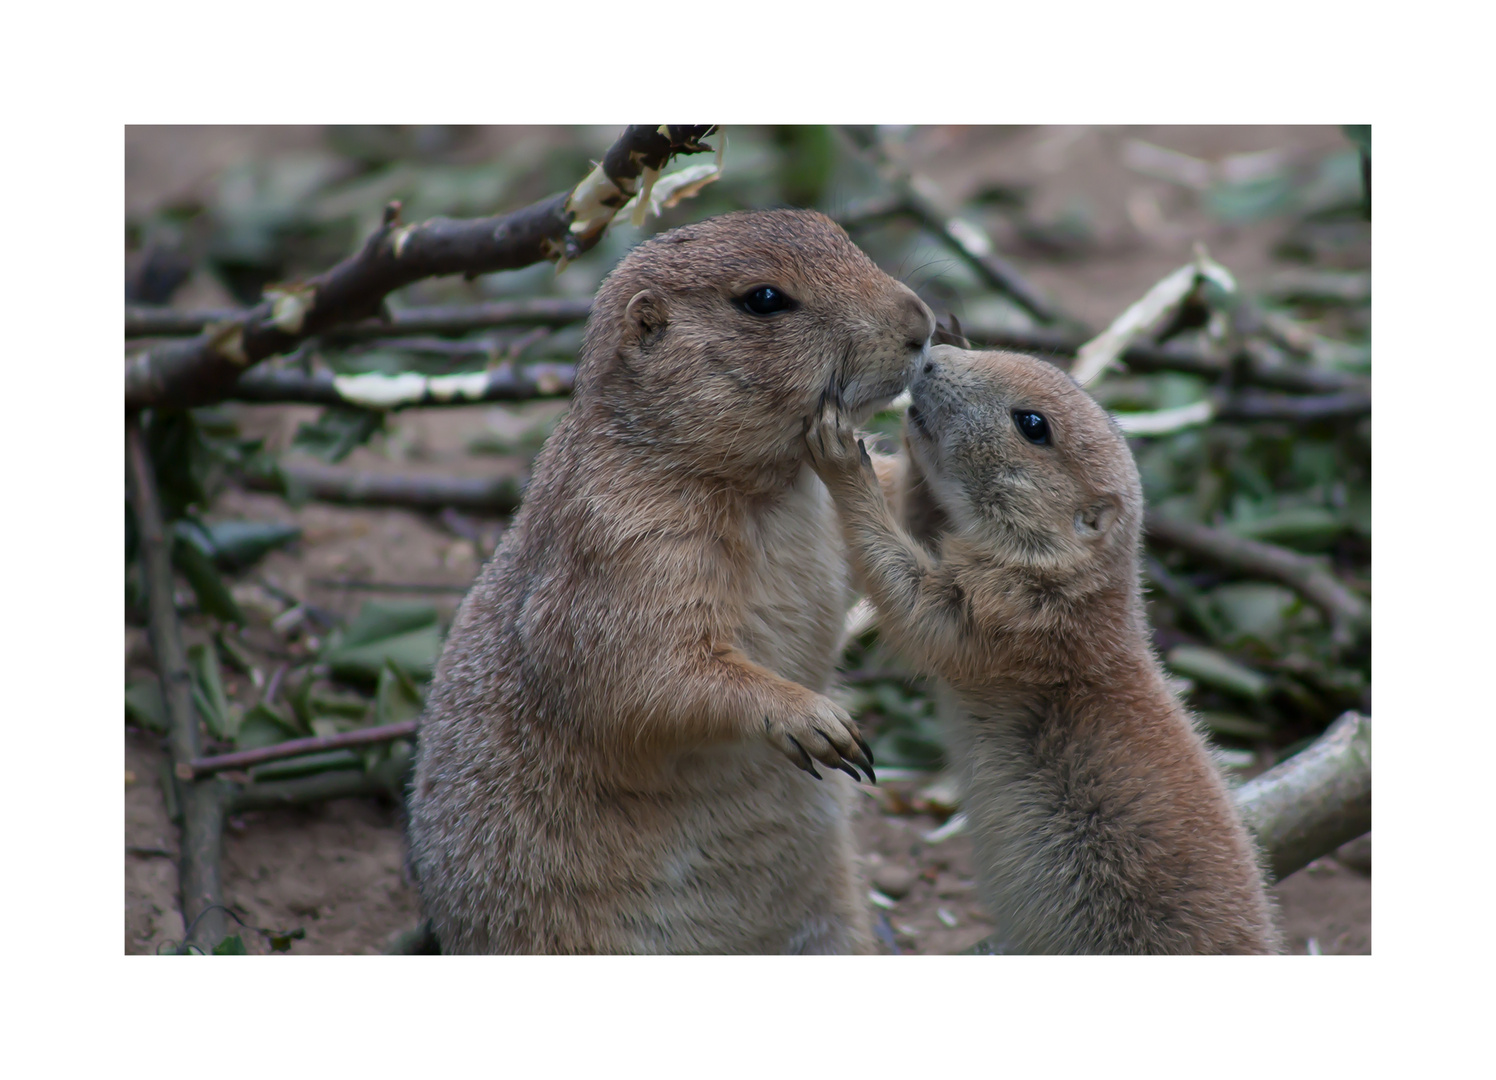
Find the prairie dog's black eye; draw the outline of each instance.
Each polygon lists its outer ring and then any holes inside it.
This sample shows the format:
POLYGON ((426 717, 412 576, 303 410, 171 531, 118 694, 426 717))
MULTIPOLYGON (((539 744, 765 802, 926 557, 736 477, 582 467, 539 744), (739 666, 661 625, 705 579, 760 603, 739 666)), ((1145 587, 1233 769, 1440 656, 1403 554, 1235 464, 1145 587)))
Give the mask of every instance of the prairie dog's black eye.
POLYGON ((765 316, 793 309, 798 305, 780 289, 766 285, 754 288, 739 299, 738 304, 751 314, 765 316))
POLYGON ((1050 439, 1049 427, 1045 418, 1040 413, 1024 410, 1015 410, 1012 415, 1018 429, 1028 441, 1037 445, 1044 445, 1049 443, 1050 439))

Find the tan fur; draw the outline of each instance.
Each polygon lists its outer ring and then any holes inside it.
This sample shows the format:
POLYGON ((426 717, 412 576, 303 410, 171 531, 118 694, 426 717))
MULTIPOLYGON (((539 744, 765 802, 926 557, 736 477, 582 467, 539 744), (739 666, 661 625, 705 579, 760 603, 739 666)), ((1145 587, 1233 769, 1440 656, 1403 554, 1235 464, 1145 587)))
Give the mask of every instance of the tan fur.
POLYGON ((817 781, 799 766, 866 763, 854 721, 821 693, 831 676, 850 587, 840 531, 828 493, 805 462, 804 427, 829 386, 865 416, 900 392, 926 347, 934 319, 912 292, 877 269, 832 221, 810 211, 773 211, 725 216, 678 228, 643 243, 619 264, 595 297, 570 410, 540 453, 522 510, 454 619, 423 721, 411 807, 412 865, 441 946, 447 952, 870 952, 871 932, 847 818, 853 787, 835 771, 817 781), (759 285, 775 286, 800 304, 795 311, 755 317, 734 302, 759 285))
POLYGON ((1046 363, 1017 354, 968 352, 941 344, 913 381, 906 439, 911 455, 905 513, 917 532, 946 529, 933 556, 896 522, 866 459, 861 460, 849 418, 830 405, 809 433, 812 461, 838 503, 852 560, 892 637, 923 669, 939 675, 953 758, 962 770, 981 888, 1005 949, 1023 952, 1106 953, 1271 953, 1281 949, 1254 848, 1207 746, 1167 686, 1149 642, 1138 569, 1143 495, 1134 460, 1114 422, 1068 376, 1046 363), (1014 410, 1039 412, 1049 423, 1050 444, 1034 445, 1014 425, 1014 410))

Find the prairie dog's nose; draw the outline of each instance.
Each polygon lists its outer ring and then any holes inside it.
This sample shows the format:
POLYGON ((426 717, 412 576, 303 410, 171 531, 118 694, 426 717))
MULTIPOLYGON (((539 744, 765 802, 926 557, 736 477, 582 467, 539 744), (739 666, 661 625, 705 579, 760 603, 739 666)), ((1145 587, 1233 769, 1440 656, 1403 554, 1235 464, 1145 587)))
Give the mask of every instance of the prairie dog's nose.
POLYGON ((900 294, 899 299, 902 309, 903 325, 907 343, 912 350, 924 350, 935 328, 935 320, 931 309, 907 286, 899 282, 895 282, 900 294))
POLYGON ((940 344, 930 348, 926 355, 920 374, 926 376, 935 374, 949 353, 957 350, 955 346, 940 344))

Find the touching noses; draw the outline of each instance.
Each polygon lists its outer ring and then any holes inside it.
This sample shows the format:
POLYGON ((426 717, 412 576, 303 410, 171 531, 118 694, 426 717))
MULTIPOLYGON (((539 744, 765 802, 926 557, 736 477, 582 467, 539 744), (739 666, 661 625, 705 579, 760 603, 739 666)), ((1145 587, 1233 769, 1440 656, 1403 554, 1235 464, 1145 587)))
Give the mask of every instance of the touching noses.
POLYGON ((903 293, 904 323, 907 343, 912 350, 921 351, 925 349, 935 328, 935 320, 930 308, 910 289, 899 282, 899 286, 903 293))

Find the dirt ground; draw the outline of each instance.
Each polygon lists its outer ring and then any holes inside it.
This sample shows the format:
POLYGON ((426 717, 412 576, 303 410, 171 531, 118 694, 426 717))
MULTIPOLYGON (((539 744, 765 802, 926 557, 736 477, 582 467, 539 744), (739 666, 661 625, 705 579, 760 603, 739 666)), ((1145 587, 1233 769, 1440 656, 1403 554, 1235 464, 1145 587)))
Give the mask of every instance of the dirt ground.
MULTIPOLYGON (((1077 261, 1034 258, 1021 263, 1031 279, 1084 320, 1102 325, 1186 257, 1198 238, 1250 288, 1271 269, 1275 226, 1227 227, 1172 186, 1140 176, 1121 164, 1121 146, 1133 137, 1206 159, 1275 148, 1310 155, 1342 147, 1334 128, 1270 128, 1171 128, 929 129, 916 142, 925 170, 955 199, 998 181, 1032 185, 1036 213, 1056 212, 1082 198, 1093 211, 1098 247, 1077 261)), ((311 808, 252 813, 230 819, 225 838, 224 877, 226 900, 248 924, 275 929, 304 928, 292 953, 377 953, 419 920, 416 897, 404 878, 402 822, 396 806, 351 798, 311 808)), ((274 595, 281 592, 338 615, 351 615, 363 600, 380 594, 347 587, 347 581, 395 583, 449 615, 501 532, 498 523, 457 521, 397 510, 354 509, 313 503, 294 509, 275 496, 231 490, 212 509, 212 516, 293 522, 304 530, 298 545, 270 555, 235 587, 257 633, 288 605, 274 595)), ((875 907, 883 952, 950 953, 971 946, 991 929, 974 898, 968 838, 928 839, 944 817, 908 811, 935 778, 887 779, 865 800, 856 826, 880 906, 875 907)), ((177 831, 168 818, 160 787, 164 756, 158 737, 126 727, 125 952, 146 954, 183 935, 176 893, 177 831)), ((316 144, 317 129, 175 129, 127 133, 127 206, 132 212, 199 190, 223 168, 247 155, 316 144)), ((497 462, 469 452, 473 437, 534 422, 537 414, 478 408, 405 412, 392 419, 389 430, 344 462, 350 468, 483 473, 497 462)), ((1368 873, 1325 858, 1285 880, 1274 889, 1294 953, 1370 953, 1371 887, 1368 873)), ((317 415, 313 409, 241 407, 241 427, 284 447, 299 421, 317 415)), ((126 666, 130 673, 146 671, 150 651, 143 631, 126 627, 126 666)), ((242 676, 230 675, 227 686, 231 699, 252 704, 256 690, 242 676)), ((178 296, 181 306, 224 302, 197 285, 178 296)), ((245 934, 250 951, 267 951, 257 934, 245 934)))

